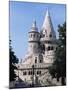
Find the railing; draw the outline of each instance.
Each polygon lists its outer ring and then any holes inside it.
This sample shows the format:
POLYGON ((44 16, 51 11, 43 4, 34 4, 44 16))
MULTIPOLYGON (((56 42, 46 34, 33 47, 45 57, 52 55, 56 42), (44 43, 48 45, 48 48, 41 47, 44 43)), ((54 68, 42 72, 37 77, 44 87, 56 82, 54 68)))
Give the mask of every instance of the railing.
MULTIPOLYGON (((40 64, 34 64, 34 69, 43 69, 47 68, 53 64, 51 63, 45 63, 47 64, 43 63, 42 64, 38 63, 40 64)), ((32 64, 25 64, 27 65, 23 64, 18 64, 18 69, 31 69, 32 68, 32 64)))

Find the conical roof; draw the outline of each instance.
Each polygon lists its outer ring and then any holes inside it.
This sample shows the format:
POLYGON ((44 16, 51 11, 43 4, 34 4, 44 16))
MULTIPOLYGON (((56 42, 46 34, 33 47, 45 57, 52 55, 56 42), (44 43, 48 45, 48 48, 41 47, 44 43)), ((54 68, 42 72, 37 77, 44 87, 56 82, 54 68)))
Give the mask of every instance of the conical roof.
POLYGON ((48 34, 45 36, 50 36, 48 35, 52 34, 52 37, 55 38, 56 38, 55 32, 52 24, 50 14, 48 10, 47 9, 46 15, 44 19, 44 21, 42 27, 42 33, 46 34, 44 33, 48 34))
POLYGON ((34 20, 32 24, 31 31, 38 31, 38 29, 36 24, 36 20, 34 20))

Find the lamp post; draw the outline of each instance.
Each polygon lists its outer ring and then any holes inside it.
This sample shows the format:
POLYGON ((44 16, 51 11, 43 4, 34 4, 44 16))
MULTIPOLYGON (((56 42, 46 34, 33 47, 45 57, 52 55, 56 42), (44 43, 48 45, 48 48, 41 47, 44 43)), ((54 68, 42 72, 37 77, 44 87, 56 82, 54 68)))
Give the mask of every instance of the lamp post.
POLYGON ((19 80, 19 65, 18 67, 18 82, 19 80))
POLYGON ((16 80, 15 87, 18 87, 19 85, 19 65, 17 68, 18 72, 18 74, 16 80))
POLYGON ((32 65, 32 85, 34 88, 34 65, 32 65))

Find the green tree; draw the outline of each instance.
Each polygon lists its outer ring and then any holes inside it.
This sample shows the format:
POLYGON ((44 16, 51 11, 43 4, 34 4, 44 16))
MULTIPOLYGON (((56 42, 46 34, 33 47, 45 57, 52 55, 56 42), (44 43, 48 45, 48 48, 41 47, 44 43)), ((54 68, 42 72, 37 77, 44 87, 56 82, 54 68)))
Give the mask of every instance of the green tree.
POLYGON ((55 52, 55 60, 53 64, 49 69, 49 71, 53 78, 55 77, 57 80, 58 82, 60 77, 61 79, 62 86, 63 85, 67 84, 66 83, 65 78, 66 80, 66 23, 65 23, 61 26, 62 25, 58 25, 58 28, 59 36, 57 48, 55 52))
POLYGON ((9 50, 9 81, 14 81, 16 77, 16 75, 14 71, 16 69, 17 69, 15 65, 15 63, 18 63, 18 59, 14 53, 13 49, 12 51, 11 41, 10 39, 9 50))

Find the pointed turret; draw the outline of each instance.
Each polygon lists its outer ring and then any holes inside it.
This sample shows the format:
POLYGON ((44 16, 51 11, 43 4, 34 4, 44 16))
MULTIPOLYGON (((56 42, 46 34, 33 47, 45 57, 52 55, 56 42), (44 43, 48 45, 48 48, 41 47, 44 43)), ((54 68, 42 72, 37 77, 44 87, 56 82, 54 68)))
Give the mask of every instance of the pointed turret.
POLYGON ((31 31, 38 31, 38 29, 36 25, 36 20, 34 20, 32 24, 31 31))
POLYGON ((47 9, 46 15, 44 19, 44 21, 42 27, 42 32, 44 37, 45 35, 46 40, 48 38, 52 38, 53 39, 54 38, 55 40, 56 36, 56 35, 52 24, 49 11, 47 9))
POLYGON ((38 29, 36 24, 36 20, 34 20, 32 24, 31 31, 29 33, 29 40, 27 41, 31 41, 30 42, 32 41, 33 42, 37 41, 35 42, 39 41, 39 34, 38 29))
POLYGON ((44 53, 44 62, 47 63, 53 63, 54 59, 54 52, 56 49, 56 45, 57 47, 56 42, 56 35, 54 30, 53 27, 51 20, 50 14, 48 10, 47 9, 46 15, 44 19, 44 21, 42 27, 41 35, 41 39, 40 39, 44 53))
POLYGON ((36 21, 34 20, 32 25, 31 30, 29 33, 29 40, 28 38, 29 46, 28 51, 31 53, 38 53, 38 43, 40 38, 39 35, 40 37, 36 23, 36 21))
POLYGON ((46 24, 49 24, 49 21, 51 24, 50 15, 50 14, 48 10, 47 9, 46 15, 44 19, 44 21, 42 27, 44 30, 46 28, 46 24))

